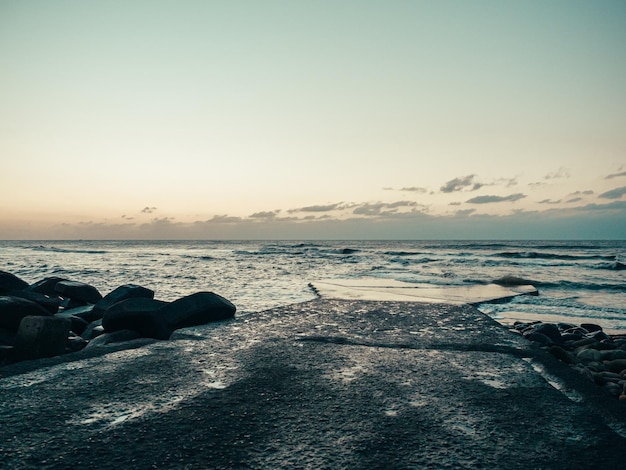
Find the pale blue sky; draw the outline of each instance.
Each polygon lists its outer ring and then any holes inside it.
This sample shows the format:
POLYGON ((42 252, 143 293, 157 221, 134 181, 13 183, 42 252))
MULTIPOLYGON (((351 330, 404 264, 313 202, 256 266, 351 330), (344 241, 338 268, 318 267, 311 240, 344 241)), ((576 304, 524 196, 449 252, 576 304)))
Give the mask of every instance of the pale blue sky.
POLYGON ((184 1, 0 1, 0 238, 625 238, 626 225, 626 2, 620 1, 184 1))

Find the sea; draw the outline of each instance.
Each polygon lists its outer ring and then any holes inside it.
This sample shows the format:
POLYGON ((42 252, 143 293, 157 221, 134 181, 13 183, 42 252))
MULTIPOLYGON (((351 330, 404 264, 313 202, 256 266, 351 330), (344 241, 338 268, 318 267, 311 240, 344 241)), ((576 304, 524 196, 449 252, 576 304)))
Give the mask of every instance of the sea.
POLYGON ((237 306, 237 315, 250 315, 275 307, 312 300, 317 296, 309 284, 317 280, 371 278, 390 279, 430 286, 461 286, 484 285, 508 275, 528 280, 540 291, 538 296, 519 296, 506 303, 476 305, 478 309, 504 324, 520 321, 561 321, 576 324, 594 322, 612 334, 626 334, 626 241, 295 241, 0 241, 0 270, 11 272, 29 283, 51 276, 86 282, 96 287, 103 295, 123 284, 137 284, 155 290, 155 298, 168 301, 199 291, 212 291, 228 299, 237 306))

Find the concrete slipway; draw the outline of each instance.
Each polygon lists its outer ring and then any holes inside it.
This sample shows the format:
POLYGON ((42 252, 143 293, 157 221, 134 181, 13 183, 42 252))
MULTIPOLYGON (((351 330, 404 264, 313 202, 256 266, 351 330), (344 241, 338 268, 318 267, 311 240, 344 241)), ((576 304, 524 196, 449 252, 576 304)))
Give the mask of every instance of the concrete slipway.
POLYGON ((431 301, 419 302, 412 298, 379 300, 351 299, 336 293, 324 296, 322 283, 315 283, 323 298, 203 327, 180 330, 168 341, 141 340, 50 359, 21 363, 0 369, 0 468, 337 468, 360 469, 385 468, 455 468, 524 469, 622 468, 626 459, 626 405, 469 305, 431 301))

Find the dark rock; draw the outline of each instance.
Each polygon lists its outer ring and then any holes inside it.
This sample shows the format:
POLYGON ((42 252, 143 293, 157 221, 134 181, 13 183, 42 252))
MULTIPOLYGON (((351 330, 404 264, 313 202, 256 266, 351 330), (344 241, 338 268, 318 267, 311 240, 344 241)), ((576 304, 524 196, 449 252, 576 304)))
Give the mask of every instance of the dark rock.
POLYGON ((95 305, 91 304, 64 310, 62 313, 78 317, 90 323, 101 318, 100 312, 96 311, 94 312, 95 305))
POLYGON ((142 337, 139 331, 132 330, 120 330, 112 332, 106 333, 101 335, 89 342, 86 348, 91 348, 101 346, 105 346, 112 343, 115 343, 137 339, 142 337))
POLYGON ((67 279, 59 277, 47 277, 25 288, 25 290, 39 293, 50 296, 54 296, 58 295, 55 289, 57 283, 61 281, 66 281, 67 279))
POLYGON ((11 346, 13 346, 15 340, 16 330, 12 329, 0 328, 0 345, 11 346))
POLYGON ((66 350, 69 350, 69 352, 75 352, 81 350, 85 348, 89 342, 80 336, 70 334, 66 341, 66 350))
POLYGON ((74 300, 86 302, 86 303, 95 304, 102 299, 102 295, 100 293, 95 287, 85 283, 74 281, 69 281, 59 281, 55 287, 56 292, 65 298, 70 298, 74 300))
POLYGON ((21 322, 17 334, 15 344, 15 354, 17 359, 32 359, 56 356, 64 353, 69 331, 70 331, 71 323, 69 319, 50 316, 27 316, 21 322))
POLYGON ((573 342, 578 340, 582 338, 582 335, 574 333, 566 333, 561 335, 561 338, 563 342, 567 344, 569 341, 569 344, 573 344, 573 342))
POLYGON ((87 302, 70 298, 63 298, 60 303, 60 307, 64 310, 68 310, 83 307, 89 305, 94 305, 87 302))
POLYGON ((594 338, 586 337, 585 338, 575 341, 570 345, 575 349, 576 348, 577 348, 590 345, 597 342, 594 338))
POLYGON ((601 386, 605 384, 606 382, 605 378, 603 377, 601 373, 597 372, 592 372, 592 376, 594 381, 596 384, 601 386))
POLYGON ((606 338, 608 339, 603 339, 594 344, 594 347, 599 350, 613 350, 617 348, 615 344, 610 338, 606 338))
POLYGON ((604 388, 612 395, 618 397, 621 395, 622 389, 619 385, 612 382, 607 382, 604 384, 604 388))
POLYGON ((169 326, 172 330, 205 324, 210 322, 228 319, 234 316, 236 308, 231 302, 215 293, 209 292, 199 292, 179 299, 163 307, 160 312, 165 316, 169 326))
POLYGON ((154 291, 138 285, 131 284, 127 284, 116 288, 96 303, 94 310, 100 311, 102 315, 113 305, 124 300, 132 298, 143 298, 154 299, 154 291))
POLYGON ((580 327, 576 327, 574 328, 567 329, 561 332, 563 336, 563 334, 573 334, 578 336, 581 338, 585 336, 585 335, 589 333, 588 331, 580 327))
POLYGON ((619 373, 623 370, 626 369, 626 359, 615 359, 613 360, 604 362, 605 367, 610 371, 619 373))
POLYGON ((3 271, 0 271, 0 294, 5 294, 11 291, 17 290, 21 290, 28 287, 28 283, 11 273, 3 271))
POLYGON ((124 300, 113 305, 105 312, 102 321, 102 325, 106 333, 122 330, 133 330, 138 332, 144 337, 159 339, 169 339, 173 331, 166 320, 166 316, 160 310, 168 305, 168 303, 148 298, 137 297, 124 300))
POLYGON ((104 329, 102 326, 102 320, 98 318, 98 320, 91 322, 85 330, 81 333, 81 337, 89 341, 105 333, 104 329))
POLYGON ((555 343, 559 344, 563 341, 559 330, 557 326, 553 324, 547 323, 542 324, 535 327, 534 332, 537 333, 542 334, 548 337, 555 343))
POLYGON ((82 334, 89 324, 89 322, 77 316, 75 316, 66 312, 63 312, 55 315, 55 316, 61 318, 68 318, 71 322, 71 331, 78 335, 82 334))
POLYGON ((555 345, 550 348, 549 352, 554 356, 563 362, 567 364, 576 364, 577 362, 575 355, 567 351, 560 347, 555 345))
POLYGON ((46 309, 52 314, 54 314, 59 310, 60 300, 58 296, 52 296, 52 297, 39 293, 26 290, 22 290, 20 291, 11 291, 8 295, 15 297, 23 298, 31 301, 36 303, 40 305, 46 309))
POLYGON ((602 353, 594 348, 585 348, 577 352, 576 356, 578 360, 587 363, 602 360, 602 353))
POLYGON ((596 324, 588 323, 582 323, 580 326, 586 330, 591 333, 591 332, 602 331, 602 327, 596 324))
POLYGON ((361 250, 348 248, 343 248, 341 251, 342 254, 353 254, 361 250))
POLYGON ((506 287, 509 286, 532 285, 535 283, 533 281, 521 278, 515 276, 507 275, 492 281, 493 284, 495 284, 506 287))
POLYGON ((0 345, 0 365, 9 364, 7 363, 13 362, 14 351, 14 347, 12 346, 4 345, 0 345))
POLYGON ((617 383, 622 380, 621 376, 617 373, 608 371, 604 371, 600 373, 605 380, 607 381, 611 381, 615 383, 617 383))
POLYGON ((529 340, 532 341, 548 346, 553 345, 554 343, 549 337, 541 333, 533 332, 532 332, 524 336, 529 340))
POLYGON ((26 299, 9 296, 0 296, 0 328, 6 328, 16 330, 19 328, 20 323, 24 317, 36 315, 41 316, 51 316, 52 314, 47 310, 38 304, 26 299))
POLYGON ((606 370, 606 368, 602 362, 594 361, 587 363, 587 368, 588 368, 592 371, 597 372, 601 372, 606 370))
POLYGON ((598 341, 609 339, 609 337, 607 334, 602 331, 595 331, 597 332, 593 332, 589 333, 589 337, 590 337, 598 341))
POLYGON ((557 325, 562 334, 566 332, 570 332, 570 330, 574 330, 578 328, 576 325, 568 323, 560 322, 557 325))

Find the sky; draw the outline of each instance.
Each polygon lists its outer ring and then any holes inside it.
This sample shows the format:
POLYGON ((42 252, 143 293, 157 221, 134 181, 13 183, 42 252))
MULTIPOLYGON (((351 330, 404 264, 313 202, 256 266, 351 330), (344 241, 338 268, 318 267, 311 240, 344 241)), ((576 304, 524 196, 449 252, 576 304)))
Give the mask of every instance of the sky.
POLYGON ((626 239, 626 5, 625 1, 532 0, 508 1, 332 0, 106 0, 0 0, 0 239, 626 239))

